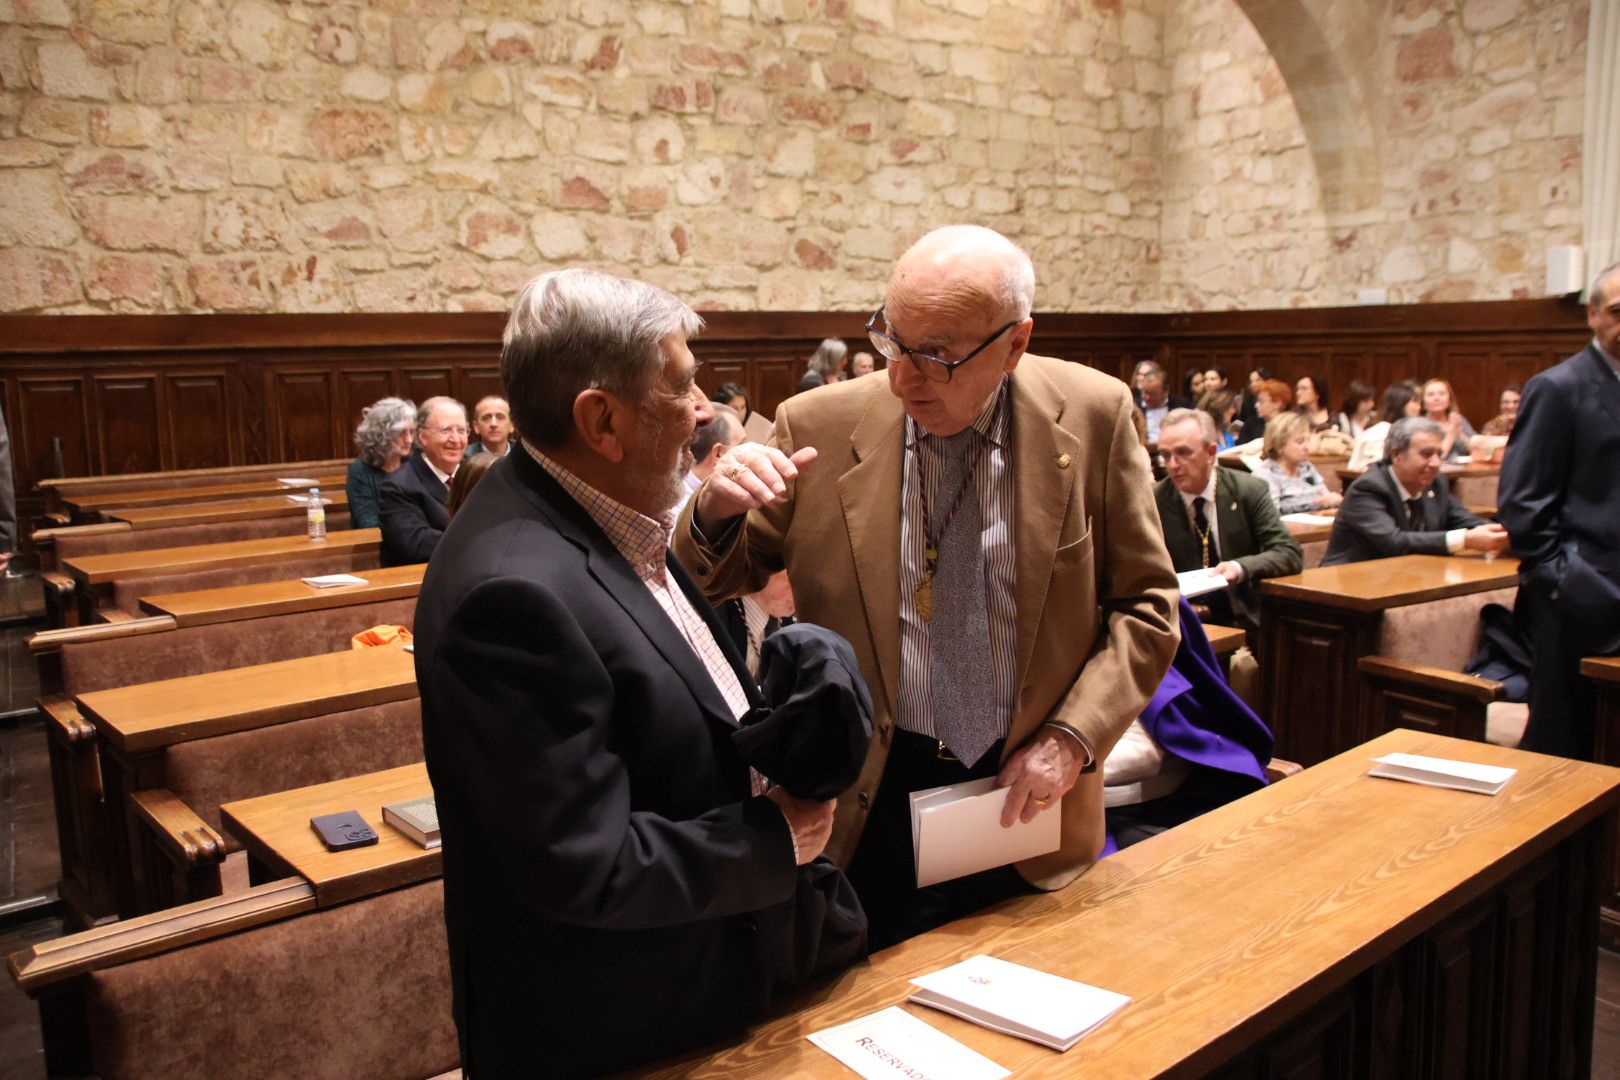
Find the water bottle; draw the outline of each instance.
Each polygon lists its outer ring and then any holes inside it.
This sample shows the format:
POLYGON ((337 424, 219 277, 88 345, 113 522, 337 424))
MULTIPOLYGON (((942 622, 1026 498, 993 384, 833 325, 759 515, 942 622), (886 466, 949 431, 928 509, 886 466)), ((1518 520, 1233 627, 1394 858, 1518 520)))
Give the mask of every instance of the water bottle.
POLYGON ((323 541, 326 537, 326 518, 325 507, 318 488, 311 488, 308 494, 308 507, 307 511, 308 537, 311 541, 323 541))

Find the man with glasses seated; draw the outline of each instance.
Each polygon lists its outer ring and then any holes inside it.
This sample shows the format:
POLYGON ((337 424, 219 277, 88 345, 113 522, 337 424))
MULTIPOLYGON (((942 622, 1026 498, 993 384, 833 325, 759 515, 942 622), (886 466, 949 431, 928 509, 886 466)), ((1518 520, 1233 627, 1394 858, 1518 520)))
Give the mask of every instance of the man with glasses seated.
POLYGON ((752 593, 785 566, 802 620, 830 627, 853 644, 874 698, 877 733, 860 780, 841 800, 828 853, 846 867, 870 917, 872 948, 882 948, 1022 891, 1063 888, 1098 858, 1104 839, 1099 763, 1157 688, 1178 644, 1177 586, 1163 541, 1130 393, 1122 382, 1085 366, 1028 354, 1035 275, 1027 254, 989 229, 959 225, 929 233, 901 258, 867 331, 887 363, 884 378, 856 379, 786 401, 778 411, 773 443, 737 446, 692 499, 675 531, 675 551, 712 599, 752 593), (1061 846, 1048 855, 919 890, 914 872, 908 795, 919 789, 987 777, 1006 790, 1003 825, 1051 811, 1062 815, 1061 846))
POLYGON ((387 477, 380 487, 380 524, 383 542, 382 562, 385 567, 427 562, 449 522, 447 505, 450 482, 460 464, 467 445, 469 430, 464 406, 452 398, 440 396, 424 400, 417 413, 417 437, 420 451, 387 477))

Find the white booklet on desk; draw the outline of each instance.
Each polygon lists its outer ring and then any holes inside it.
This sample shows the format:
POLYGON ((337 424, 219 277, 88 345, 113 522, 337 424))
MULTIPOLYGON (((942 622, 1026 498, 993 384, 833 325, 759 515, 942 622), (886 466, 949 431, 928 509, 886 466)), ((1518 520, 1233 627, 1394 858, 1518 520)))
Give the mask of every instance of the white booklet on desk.
POLYGON ((1298 512, 1281 515, 1281 520, 1286 523, 1305 525, 1332 525, 1335 520, 1334 516, 1317 514, 1306 512, 1298 512))
POLYGON ((1178 584, 1183 597, 1192 598, 1228 588, 1229 584, 1228 580, 1213 568, 1202 568, 1177 573, 1178 584))
POLYGON ((332 574, 301 578, 304 584, 318 589, 368 584, 366 579, 348 573, 336 573, 332 574))
POLYGON ((978 955, 955 965, 911 980, 919 988, 910 999, 992 1029, 1064 1052, 1130 1001, 1130 997, 986 955, 978 955))
POLYGON ((281 478, 277 478, 277 482, 283 485, 298 487, 311 487, 317 485, 317 480, 313 478, 299 477, 285 477, 281 478))
POLYGON ((1011 828, 1003 828, 1000 821, 1007 790, 994 787, 995 779, 991 777, 911 793, 911 818, 917 884, 927 886, 1055 851, 1061 840, 1061 817, 1056 805, 1038 814, 1031 823, 1016 822, 1011 828))
POLYGON ((1496 795, 1516 773, 1516 769, 1396 752, 1374 759, 1377 763, 1368 775, 1433 786, 1461 790, 1488 795, 1496 795))
POLYGON ((836 1027, 809 1034, 808 1040, 868 1080, 882 1080, 906 1076, 936 1078, 940 1080, 999 1080, 1011 1074, 1006 1069, 895 1005, 836 1027))

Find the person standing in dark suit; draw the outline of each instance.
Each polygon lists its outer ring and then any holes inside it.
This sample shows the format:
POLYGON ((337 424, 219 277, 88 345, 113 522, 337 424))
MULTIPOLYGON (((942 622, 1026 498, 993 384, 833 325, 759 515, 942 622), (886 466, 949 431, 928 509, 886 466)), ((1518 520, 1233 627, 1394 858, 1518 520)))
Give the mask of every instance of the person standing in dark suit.
POLYGON ((417 412, 417 437, 420 450, 384 480, 379 490, 380 520, 383 542, 382 565, 393 566, 428 562, 449 521, 448 500, 450 483, 463 458, 469 433, 465 411, 459 402, 447 397, 435 397, 424 401, 417 412))
POLYGON ((1499 518, 1512 538, 1512 550, 1521 560, 1517 615, 1534 647, 1530 692, 1530 715, 1521 748, 1589 760, 1593 753, 1594 702, 1590 686, 1578 673, 1581 656, 1620 651, 1620 424, 1620 263, 1600 273, 1589 292, 1588 321, 1595 337, 1585 349, 1526 383, 1500 476, 1499 518))
POLYGON ((757 795, 731 737, 758 698, 710 608, 667 547, 696 426, 709 415, 686 340, 703 325, 692 309, 653 286, 577 268, 541 275, 520 292, 505 334, 501 370, 523 442, 491 469, 447 530, 422 584, 414 630, 425 752, 442 828, 450 975, 464 1071, 475 1078, 594 1075, 626 1069, 730 1034, 760 1017, 779 978, 779 959, 763 941, 830 837, 834 803, 796 799, 776 787, 757 795))
POLYGON ((1458 554, 1467 549, 1493 555, 1506 549, 1509 536, 1501 525, 1486 522, 1451 498, 1447 481, 1440 475, 1445 431, 1431 419, 1402 418, 1391 426, 1386 442, 1387 460, 1373 465, 1349 487, 1336 516, 1322 565, 1329 566, 1409 554, 1458 554))
POLYGON ((1200 597, 1215 623, 1239 625, 1252 632, 1259 629, 1258 581, 1299 572, 1303 567, 1303 550, 1283 524, 1266 482, 1244 472, 1217 467, 1217 433, 1209 414, 1191 410, 1172 410, 1161 427, 1160 449, 1168 475, 1153 489, 1167 548, 1177 573, 1208 567, 1218 570, 1230 583, 1230 589, 1200 597))

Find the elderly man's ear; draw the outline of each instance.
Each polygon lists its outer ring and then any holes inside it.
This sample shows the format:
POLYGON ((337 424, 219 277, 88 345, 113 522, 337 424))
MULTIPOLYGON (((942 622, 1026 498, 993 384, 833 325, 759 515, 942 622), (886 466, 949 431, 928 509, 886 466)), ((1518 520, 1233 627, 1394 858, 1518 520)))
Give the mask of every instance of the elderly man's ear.
POLYGON ((584 447, 612 463, 620 463, 625 456, 626 437, 633 423, 634 411, 612 393, 599 389, 589 389, 579 393, 574 400, 573 416, 576 433, 584 447))

